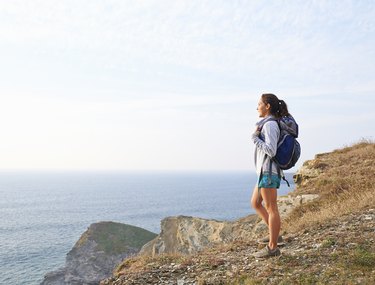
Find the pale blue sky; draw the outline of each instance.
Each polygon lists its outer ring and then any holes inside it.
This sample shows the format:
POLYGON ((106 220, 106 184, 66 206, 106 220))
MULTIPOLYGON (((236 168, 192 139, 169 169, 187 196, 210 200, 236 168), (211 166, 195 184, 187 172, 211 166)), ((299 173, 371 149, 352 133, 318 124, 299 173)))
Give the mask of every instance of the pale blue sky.
POLYGON ((374 139, 375 73, 375 1, 152 1, 78 1, 59 1, 55 0, 21 1, 0 1, 0 118, 1 124, 0 169, 97 170, 253 170, 253 145, 249 139, 257 118, 256 106, 259 96, 265 92, 273 92, 288 103, 291 112, 300 124, 301 159, 297 167, 317 153, 329 151, 355 142, 362 138, 374 139))

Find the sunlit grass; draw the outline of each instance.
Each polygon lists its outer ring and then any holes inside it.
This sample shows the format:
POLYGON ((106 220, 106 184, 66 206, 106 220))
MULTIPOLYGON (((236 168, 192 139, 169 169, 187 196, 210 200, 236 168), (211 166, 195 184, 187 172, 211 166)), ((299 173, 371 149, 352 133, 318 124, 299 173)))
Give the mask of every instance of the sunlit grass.
POLYGON ((315 193, 320 195, 320 199, 314 201, 307 205, 302 205, 294 209, 290 215, 284 221, 284 229, 290 232, 294 232, 311 226, 318 223, 323 223, 327 221, 343 215, 359 211, 364 208, 375 207, 375 144, 371 142, 365 142, 361 142, 349 147, 335 151, 329 154, 318 155, 316 159, 310 163, 309 167, 320 167, 323 163, 325 166, 321 174, 316 178, 312 178, 308 183, 297 187, 296 193, 300 194, 305 193, 315 193))

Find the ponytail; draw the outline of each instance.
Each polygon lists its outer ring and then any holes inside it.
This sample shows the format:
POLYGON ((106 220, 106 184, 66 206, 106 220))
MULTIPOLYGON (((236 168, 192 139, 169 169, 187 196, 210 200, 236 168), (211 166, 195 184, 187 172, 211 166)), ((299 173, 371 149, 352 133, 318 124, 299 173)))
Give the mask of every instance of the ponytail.
POLYGON ((262 94, 261 98, 264 103, 266 104, 270 104, 270 113, 277 118, 280 118, 284 116, 291 116, 289 112, 288 113, 288 109, 287 105, 284 100, 279 100, 276 95, 269 93, 265 93, 267 94, 262 94))
POLYGON ((278 117, 290 116, 290 113, 288 111, 287 105, 284 100, 279 100, 279 107, 278 114, 277 118, 278 117))

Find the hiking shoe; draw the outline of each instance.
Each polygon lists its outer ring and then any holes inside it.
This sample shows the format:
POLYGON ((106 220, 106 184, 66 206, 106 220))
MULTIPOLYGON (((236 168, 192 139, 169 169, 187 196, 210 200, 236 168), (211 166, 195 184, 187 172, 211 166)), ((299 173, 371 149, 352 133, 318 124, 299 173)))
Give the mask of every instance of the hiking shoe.
MULTIPOLYGON (((259 245, 260 244, 264 244, 268 245, 269 243, 269 236, 264 238, 260 240, 258 240, 259 245)), ((277 241, 277 245, 280 246, 285 245, 285 243, 282 236, 279 236, 277 241)))
POLYGON ((273 250, 270 249, 268 245, 267 246, 263 248, 263 249, 259 251, 252 255, 256 258, 265 258, 279 256, 281 255, 281 253, 278 247, 273 250))

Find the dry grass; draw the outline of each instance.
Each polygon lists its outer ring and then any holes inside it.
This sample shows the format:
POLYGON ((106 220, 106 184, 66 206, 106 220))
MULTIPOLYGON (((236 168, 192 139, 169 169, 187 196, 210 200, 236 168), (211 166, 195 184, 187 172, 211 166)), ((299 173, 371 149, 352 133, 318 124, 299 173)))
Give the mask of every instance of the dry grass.
POLYGON ((230 281, 226 284, 229 285, 259 285, 263 283, 259 280, 254 279, 246 275, 242 275, 244 276, 241 276, 232 281, 230 281))
POLYGON ((372 142, 367 142, 363 141, 352 146, 341 149, 328 153, 317 155, 315 159, 306 163, 311 167, 318 169, 322 172, 319 176, 310 180, 307 184, 298 186, 295 194, 310 193, 315 193, 321 196, 319 199, 309 204, 298 207, 294 210, 284 222, 283 228, 289 232, 294 232, 314 225, 323 223, 327 221, 343 215, 359 211, 364 208, 375 207, 375 144, 372 142))
POLYGON ((147 271, 151 269, 160 267, 160 266, 169 264, 174 263, 178 263, 186 265, 190 264, 189 256, 185 256, 181 254, 162 254, 154 257, 142 255, 129 258, 122 262, 118 266, 114 271, 114 276, 117 277, 122 275, 126 275, 128 273, 139 273, 147 271))

